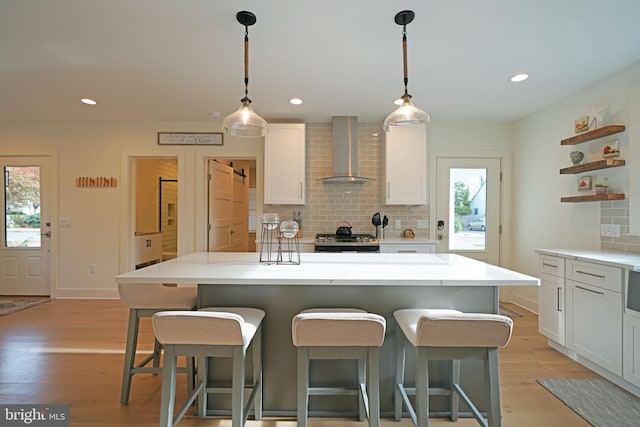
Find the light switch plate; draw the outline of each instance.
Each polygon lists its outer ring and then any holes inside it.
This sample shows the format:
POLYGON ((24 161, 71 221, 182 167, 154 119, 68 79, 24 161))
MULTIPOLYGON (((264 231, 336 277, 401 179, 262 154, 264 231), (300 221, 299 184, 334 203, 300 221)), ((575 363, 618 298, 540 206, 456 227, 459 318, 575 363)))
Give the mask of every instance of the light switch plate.
POLYGON ((417 228, 420 229, 428 229, 428 220, 417 220, 417 228))
POLYGON ((601 224, 601 236, 604 237, 620 237, 620 225, 618 224, 601 224))

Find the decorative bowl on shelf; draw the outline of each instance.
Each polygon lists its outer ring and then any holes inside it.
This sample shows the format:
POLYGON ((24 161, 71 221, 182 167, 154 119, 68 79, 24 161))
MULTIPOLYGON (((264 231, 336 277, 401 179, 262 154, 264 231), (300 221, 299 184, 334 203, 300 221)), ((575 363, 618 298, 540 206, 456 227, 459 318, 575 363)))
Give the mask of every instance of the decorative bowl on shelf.
POLYGON ((570 158, 573 164, 574 165, 578 165, 583 160, 584 156, 584 155, 582 152, 578 151, 572 151, 570 154, 570 158))

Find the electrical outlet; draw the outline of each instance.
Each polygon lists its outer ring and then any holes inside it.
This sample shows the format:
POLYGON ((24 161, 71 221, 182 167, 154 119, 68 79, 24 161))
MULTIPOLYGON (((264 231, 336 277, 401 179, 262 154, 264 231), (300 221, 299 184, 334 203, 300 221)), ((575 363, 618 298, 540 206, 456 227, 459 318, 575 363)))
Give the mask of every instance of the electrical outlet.
POLYGON ((396 229, 400 229, 401 227, 401 220, 395 220, 395 227, 396 229))
POLYGON ((601 236, 604 237, 620 237, 620 225, 618 224, 601 224, 601 236))
POLYGON ((89 273, 94 274, 96 273, 96 264, 90 264, 89 267, 89 273))
POLYGON ((417 220, 417 228, 420 229, 428 229, 428 220, 417 220))

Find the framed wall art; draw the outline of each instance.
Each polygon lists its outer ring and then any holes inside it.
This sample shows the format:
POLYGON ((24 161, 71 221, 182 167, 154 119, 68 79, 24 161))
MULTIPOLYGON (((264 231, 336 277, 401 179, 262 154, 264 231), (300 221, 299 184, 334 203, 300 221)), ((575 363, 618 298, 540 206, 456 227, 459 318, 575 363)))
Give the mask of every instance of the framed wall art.
POLYGON ((207 133, 185 132, 158 132, 158 145, 216 145, 223 146, 223 133, 207 133))
POLYGON ((577 183, 577 189, 580 191, 588 191, 592 189, 592 177, 590 176, 583 176, 578 178, 577 183))

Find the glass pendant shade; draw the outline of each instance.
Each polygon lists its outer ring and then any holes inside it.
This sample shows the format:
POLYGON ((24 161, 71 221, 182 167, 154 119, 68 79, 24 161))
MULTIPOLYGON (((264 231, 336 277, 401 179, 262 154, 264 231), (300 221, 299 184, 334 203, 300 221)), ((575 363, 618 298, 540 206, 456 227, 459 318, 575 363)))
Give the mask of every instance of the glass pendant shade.
POLYGON ((242 104, 239 109, 225 118, 222 124, 222 131, 227 134, 240 137, 259 137, 266 136, 268 132, 268 126, 266 121, 252 110, 250 103, 251 101, 246 98, 242 100, 242 104))
POLYGON ((402 98, 403 102, 397 109, 387 116, 384 122, 383 127, 384 131, 389 132, 392 127, 411 126, 421 126, 428 127, 430 123, 430 116, 426 113, 413 105, 410 100, 410 95, 404 95, 402 98))

